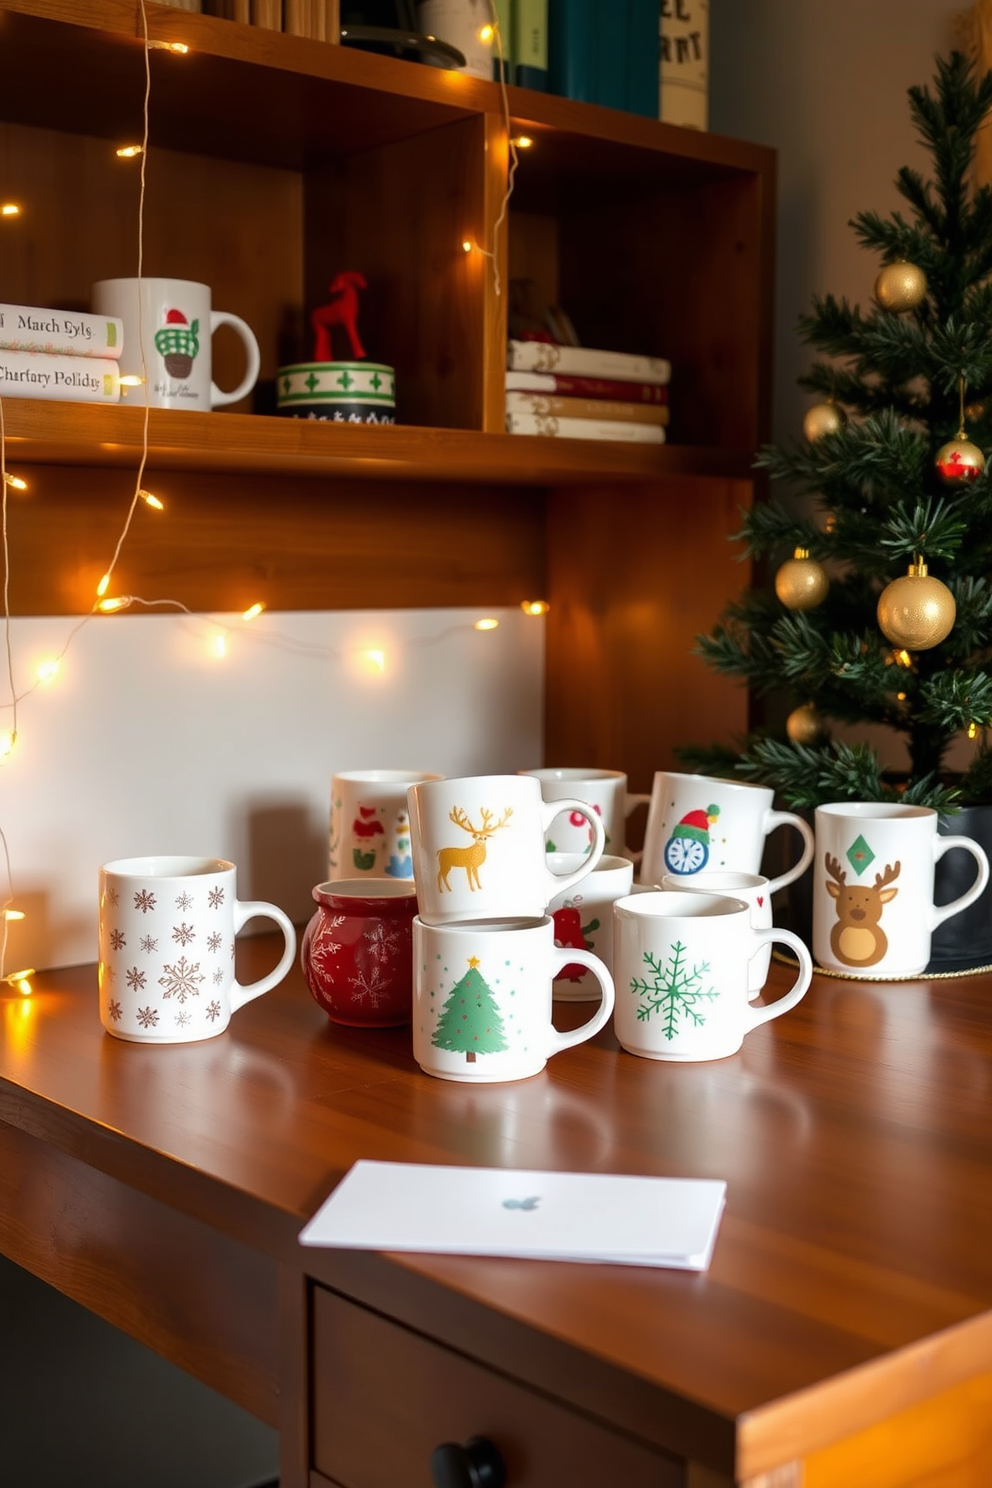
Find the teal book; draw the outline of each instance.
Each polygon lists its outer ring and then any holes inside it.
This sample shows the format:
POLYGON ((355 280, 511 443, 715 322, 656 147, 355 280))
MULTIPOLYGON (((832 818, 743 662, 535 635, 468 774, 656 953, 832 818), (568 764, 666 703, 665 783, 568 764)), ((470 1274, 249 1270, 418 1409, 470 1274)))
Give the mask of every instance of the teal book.
POLYGON ((623 0, 627 15, 626 96, 624 107, 630 112, 655 119, 658 115, 659 81, 659 6, 656 0, 623 0))
POLYGON ((596 49, 598 38, 597 16, 601 7, 600 0, 548 0, 548 91, 578 101, 597 102, 596 49))
POLYGON ((628 29, 628 0, 609 0, 608 4, 600 0, 596 6, 595 27, 595 75, 596 81, 594 101, 604 106, 622 110, 627 109, 628 29))
POLYGON ((513 0, 513 52, 514 66, 513 79, 517 85, 540 91, 548 91, 548 0, 513 0))

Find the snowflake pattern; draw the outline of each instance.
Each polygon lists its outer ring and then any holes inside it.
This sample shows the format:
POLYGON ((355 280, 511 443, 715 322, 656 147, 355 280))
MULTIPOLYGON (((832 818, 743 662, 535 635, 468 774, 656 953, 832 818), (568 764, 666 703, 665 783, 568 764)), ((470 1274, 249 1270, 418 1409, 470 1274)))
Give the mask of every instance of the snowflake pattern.
POLYGON ((149 1006, 147 1007, 138 1009, 137 1018, 139 1025, 143 1028, 149 1028, 157 1026, 159 1019, 159 1015, 158 1010, 149 1006))
POLYGON ((369 954, 378 962, 386 961, 398 951, 402 931, 397 927, 391 928, 381 922, 372 927, 363 938, 369 954))
POLYGON ((643 1000, 637 1010, 638 1021, 647 1021, 656 1013, 661 1014, 664 1024, 663 1032, 666 1039, 671 1040, 676 1037, 680 1019, 687 1019, 696 1027, 704 1026, 706 1019, 696 1007, 697 1003, 715 1000, 721 995, 714 987, 703 991, 701 985, 709 970, 709 962, 701 962, 688 971, 684 961, 686 948, 679 940, 670 947, 668 965, 664 965, 648 951, 643 958, 652 978, 631 978, 630 991, 643 1000))
POLYGON ((356 989, 352 996, 352 1001, 358 1003, 364 1002, 367 998, 371 1007, 377 1007, 389 989, 384 984, 386 980, 380 967, 376 964, 366 969, 360 970, 357 975, 350 978, 351 985, 356 989))
POLYGON ((173 966, 165 965, 163 969, 165 974, 157 980, 165 989, 163 996, 167 998, 174 997, 181 1003, 185 1003, 188 996, 199 995, 199 984, 206 979, 199 969, 199 963, 189 963, 184 955, 173 966))
POLYGON ((112 1021, 116 1022, 120 1021, 122 1014, 122 1007, 120 1002, 114 999, 110 999, 108 1003, 108 1014, 112 1021))
POLYGON ((172 937, 174 941, 183 946, 188 945, 195 937, 195 928, 183 922, 179 925, 172 928, 172 937))
POLYGON ((175 1023, 178 1028, 183 1028, 189 1025, 192 1020, 191 1013, 183 1007, 175 1016, 175 1023))
POLYGON ((142 890, 134 893, 134 907, 146 913, 150 910, 154 910, 156 906, 156 901, 154 893, 148 890, 142 890))
POLYGON ((139 946, 141 950, 147 954, 153 953, 157 951, 158 942, 157 939, 150 936, 144 936, 140 938, 139 946))
POLYGON ((181 910, 185 911, 192 907, 194 901, 192 896, 185 891, 177 896, 175 901, 176 907, 181 910))
POLYGON ((119 894, 118 889, 108 886, 105 891, 106 902, 113 907, 117 907, 119 900, 119 894))
POLYGON ((207 1005, 206 1012, 207 1018, 212 1022, 216 1021, 221 1016, 221 1004, 215 1000, 207 1005))
POLYGON ((144 990, 146 983, 146 973, 135 966, 126 970, 126 980, 128 987, 132 990, 144 990))
POLYGON ((116 978, 116 970, 110 963, 102 963, 102 974, 107 983, 112 985, 116 978))
POLYGON ((113 950, 121 950, 126 944, 126 940, 123 932, 115 929, 110 932, 110 943, 113 950))
POLYGON ((207 938, 206 944, 209 950, 215 953, 221 949, 223 938, 220 932, 213 932, 207 938))
POLYGON ((216 886, 208 891, 208 906, 215 909, 219 908, 223 905, 225 898, 225 891, 221 886, 216 886))
POLYGON ((213 972, 212 979, 214 985, 218 986, 222 985, 225 979, 225 973, 222 968, 218 968, 213 972))

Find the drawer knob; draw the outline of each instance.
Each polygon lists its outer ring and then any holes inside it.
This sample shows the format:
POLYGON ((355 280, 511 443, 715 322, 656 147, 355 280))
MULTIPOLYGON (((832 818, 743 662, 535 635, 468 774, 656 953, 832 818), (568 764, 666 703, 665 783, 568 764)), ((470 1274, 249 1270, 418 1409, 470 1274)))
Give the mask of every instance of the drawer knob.
POLYGON ((444 1443, 436 1447, 431 1457, 431 1472, 435 1488, 503 1488, 506 1481, 504 1464, 496 1446, 484 1437, 472 1437, 463 1445, 456 1443, 444 1443))

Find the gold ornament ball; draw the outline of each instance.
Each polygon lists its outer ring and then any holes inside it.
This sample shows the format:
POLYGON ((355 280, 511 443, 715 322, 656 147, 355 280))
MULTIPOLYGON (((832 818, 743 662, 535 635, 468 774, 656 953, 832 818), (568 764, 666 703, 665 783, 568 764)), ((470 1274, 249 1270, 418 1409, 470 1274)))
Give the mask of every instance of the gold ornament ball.
POLYGON ((885 310, 896 314, 908 312, 921 304, 926 294, 926 280, 922 271, 911 263, 900 261, 883 267, 875 282, 874 293, 877 303, 885 310))
POLYGON ((945 484, 955 486, 969 484, 980 475, 985 465, 985 456, 981 449, 972 442, 962 438, 956 438, 944 444, 939 450, 935 459, 935 465, 938 475, 945 484))
POLYGON ((941 581, 928 575, 926 563, 910 564, 907 575, 891 582, 880 595, 877 607, 877 620, 882 633, 894 646, 911 651, 927 650, 941 643, 951 631, 956 617, 956 605, 953 595, 941 581))
POLYGON ((786 561, 777 571, 774 582, 776 595, 782 603, 792 610, 803 611, 815 608, 823 602, 829 590, 829 578, 822 565, 809 557, 805 550, 797 549, 793 558, 786 561))
POLYGON ((786 732, 790 741, 798 744, 811 746, 821 741, 825 736, 827 731, 824 721, 812 704, 806 704, 798 707, 789 714, 786 720, 786 732))
POLYGON ((844 410, 832 402, 825 402, 813 406, 807 410, 803 420, 803 431, 806 438, 811 444, 826 435, 836 433, 841 429, 846 421, 844 410))

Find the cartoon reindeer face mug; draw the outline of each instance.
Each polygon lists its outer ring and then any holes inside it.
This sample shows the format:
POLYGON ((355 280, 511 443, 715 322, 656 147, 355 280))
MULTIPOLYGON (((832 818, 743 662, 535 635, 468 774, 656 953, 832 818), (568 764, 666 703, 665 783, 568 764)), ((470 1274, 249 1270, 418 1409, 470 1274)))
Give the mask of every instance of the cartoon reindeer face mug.
POLYGON ((939 836, 937 811, 919 805, 869 803, 831 803, 816 809, 813 902, 813 949, 816 960, 824 968, 855 978, 910 977, 922 973, 930 960, 932 931, 940 924, 975 901, 988 883, 989 863, 981 846, 966 836, 939 836), (969 852, 977 862, 976 878, 967 892, 949 904, 937 908, 933 903, 935 862, 954 848, 969 852))
POLYGON ((591 806, 577 799, 544 803, 538 779, 516 775, 487 775, 417 783, 408 792, 414 876, 421 919, 427 924, 498 919, 541 919, 553 897, 581 880, 596 867, 604 851, 603 821, 591 806), (584 815, 592 835, 591 849, 573 871, 557 875, 548 866, 545 833, 551 821, 564 808, 584 815))

